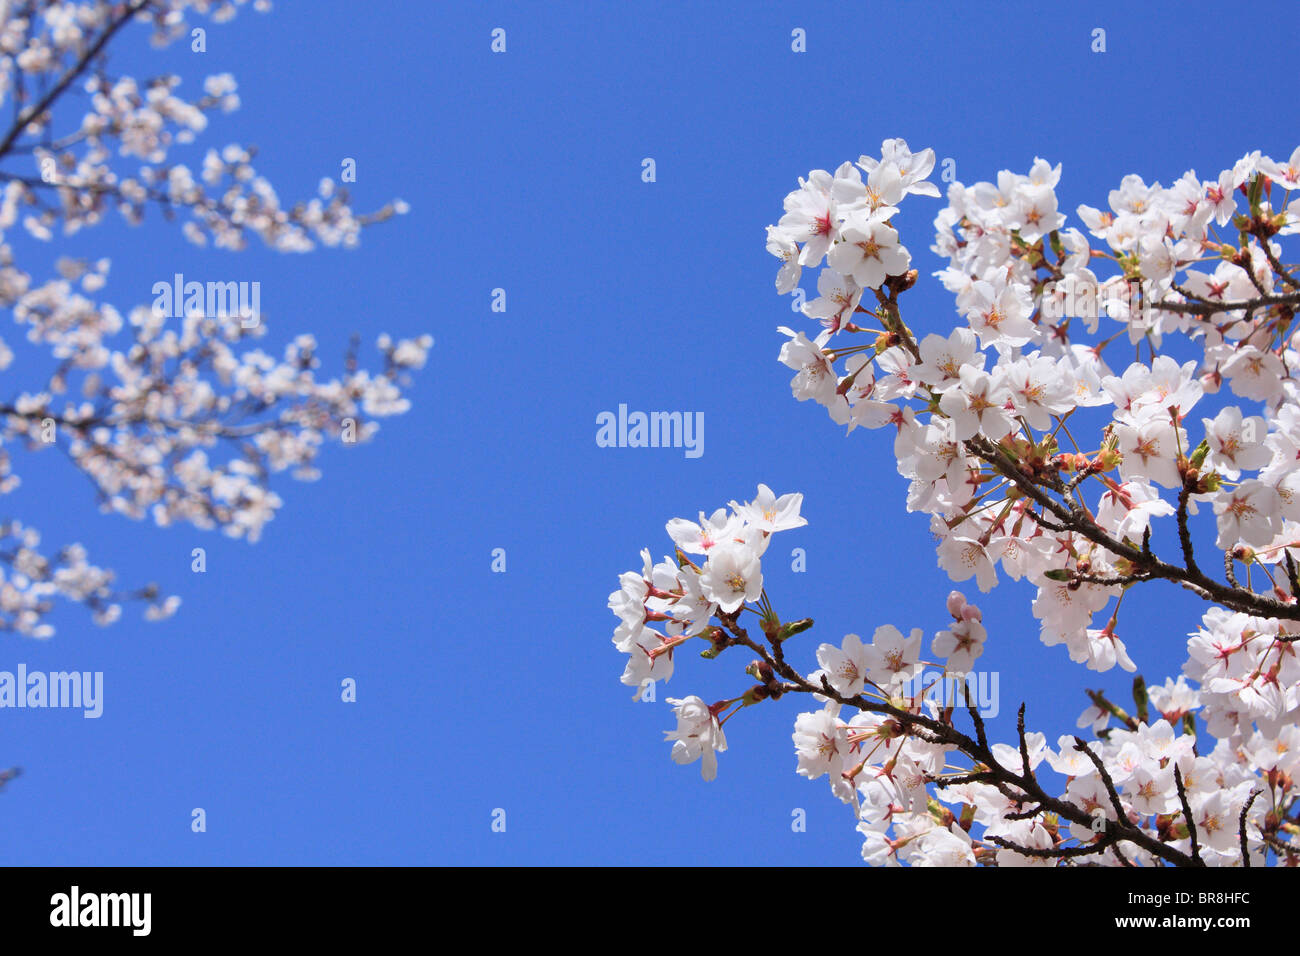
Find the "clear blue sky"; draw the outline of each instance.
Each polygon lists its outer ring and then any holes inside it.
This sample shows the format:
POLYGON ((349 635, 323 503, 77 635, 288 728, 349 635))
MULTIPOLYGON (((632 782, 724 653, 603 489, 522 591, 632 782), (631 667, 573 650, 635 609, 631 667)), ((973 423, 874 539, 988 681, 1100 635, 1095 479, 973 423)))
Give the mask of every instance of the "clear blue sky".
MULTIPOLYGON (((407 415, 387 421, 373 444, 324 454, 320 483, 279 483, 286 505, 255 546, 183 527, 163 529, 97 513, 84 479, 54 455, 16 459, 25 484, 0 507, 41 529, 49 547, 79 539, 127 585, 154 579, 185 602, 171 621, 146 624, 133 606, 108 630, 67 608, 48 643, 10 637, 0 643, 0 669, 104 671, 104 717, 57 711, 0 711, 0 764, 27 771, 0 796, 1 857, 12 864, 733 864, 861 862, 850 809, 796 774, 790 735, 800 699, 753 708, 731 722, 716 782, 668 760, 669 696, 732 697, 748 687, 741 650, 710 663, 685 654, 655 704, 630 702, 605 598, 644 547, 666 554, 665 520, 752 496, 757 483, 805 493, 808 524, 773 547, 807 549, 807 574, 769 560, 768 590, 781 613, 818 621, 787 653, 811 671, 815 645, 883 624, 940 629, 950 583, 937 568, 924 517, 906 514, 886 432, 842 434, 819 408, 790 398, 776 325, 812 328, 775 294, 764 234, 798 176, 876 151, 887 136, 953 159, 964 183, 1027 169, 1037 155, 1063 164, 1062 208, 1101 204, 1126 172, 1168 184, 1190 167, 1207 179, 1251 149, 1289 156, 1300 124, 1282 65, 1300 52, 1287 7, 1254 16, 1254 36, 1217 7, 1178 6, 775 3, 529 4, 314 1, 209 27, 207 53, 151 52, 139 27, 115 42, 114 67, 143 76, 174 69, 194 91, 207 73, 233 72, 244 107, 215 121, 188 155, 235 140, 259 146, 258 164, 286 201, 305 197, 348 156, 357 159, 356 206, 367 210, 401 196, 412 213, 365 233, 360 249, 298 256, 196 250, 155 216, 135 230, 114 223, 45 251, 14 235, 19 256, 113 255, 106 297, 125 311, 170 274, 259 280, 271 344, 311 330, 325 359, 342 355, 350 334, 436 337, 407 415), (704 412, 705 450, 597 448, 595 417, 617 407, 704 412), (1245 65, 1214 71, 1207 64, 1259 44, 1245 65), (190 573, 190 549, 208 549, 208 573, 190 573), (342 678, 357 679, 358 703, 339 702, 342 678), (1107 29, 1107 53, 1089 52, 1092 28, 1107 29), (494 27, 508 31, 505 55, 488 49, 494 27), (190 832, 192 808, 206 809, 208 832, 190 832), (807 833, 790 831, 792 809, 807 810, 807 833), (642 158, 656 159, 657 183, 641 182, 642 158), (507 573, 491 573, 492 549, 506 549, 507 573), (791 52, 793 28, 807 30, 807 53, 791 52), (507 312, 490 311, 492 289, 507 290, 507 312), (491 832, 493 809, 506 809, 506 833, 491 832)), ((1126 696, 1129 674, 1091 674, 1038 641, 1029 585, 1008 583, 981 599, 991 637, 979 667, 999 671, 1003 710, 992 731, 1007 740, 1020 698, 1049 740, 1072 730, 1088 685, 1126 696)), ((1149 680, 1177 673, 1199 608, 1174 587, 1157 584, 1129 598, 1121 631, 1149 680)), ((898 223, 924 280, 906 299, 908 321, 924 333, 957 321, 929 248, 939 201, 911 197, 898 223)), ((12 369, 8 392, 30 385, 12 369)))

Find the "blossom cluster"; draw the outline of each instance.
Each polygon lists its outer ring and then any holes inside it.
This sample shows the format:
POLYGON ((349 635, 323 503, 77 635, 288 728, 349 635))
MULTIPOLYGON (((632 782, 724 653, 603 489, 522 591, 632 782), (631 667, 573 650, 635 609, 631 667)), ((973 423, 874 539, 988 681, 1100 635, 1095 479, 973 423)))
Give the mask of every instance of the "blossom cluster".
MULTIPOLYGON (((1205 503, 1216 517, 1218 547, 1260 564, 1277 564, 1300 535, 1300 467, 1294 370, 1300 359, 1290 321, 1299 287, 1286 271, 1272 269, 1281 250, 1269 237, 1300 231, 1300 204, 1289 198, 1300 163, 1300 149, 1284 164, 1254 152, 1210 182, 1188 173, 1168 189, 1130 175, 1109 197, 1110 213, 1080 206, 1079 217, 1107 250, 1094 250, 1058 209, 1059 168, 1037 159, 1027 175, 1000 173, 997 183, 952 184, 938 218, 935 252, 950 259, 939 275, 966 322, 946 334, 927 334, 918 344, 901 320, 896 299, 915 279, 889 218, 906 192, 925 193, 919 180, 933 167, 933 151, 912 154, 901 140, 884 142, 881 157, 813 173, 785 201, 786 215, 768 230, 768 249, 783 259, 777 289, 793 292, 803 267, 827 263, 816 282, 821 296, 803 307, 825 327, 814 339, 788 329, 780 360, 797 372, 791 384, 795 398, 820 402, 839 425, 896 428, 894 450, 900 473, 911 481, 906 507, 931 514, 940 564, 956 582, 972 578, 987 592, 1002 573, 1038 586, 1034 609, 1045 643, 1066 645, 1072 658, 1098 670, 1133 666, 1113 627, 1090 628, 1092 617, 1121 592, 1122 554, 1050 522, 978 448, 1060 479, 1068 506, 1081 509, 1109 540, 1135 545, 1178 509, 1160 490, 1184 491, 1189 514, 1205 503), (1048 286, 1090 289, 1133 341, 1148 343, 1153 357, 1112 372, 1098 347, 1071 342, 1069 310, 1043 308, 1048 286), (1058 436, 1067 419, 1084 408, 1106 413, 1110 418, 1094 451, 1061 452, 1058 436), (1226 382, 1234 395, 1264 403, 1257 416, 1229 403, 1190 429, 1196 405, 1226 382), (1174 330, 1203 346, 1204 360, 1182 362, 1154 352, 1174 330), (863 333, 868 318, 883 324, 869 345, 834 346, 836 333, 863 333), (1148 306, 1135 311, 1106 287, 1142 283, 1148 306), (1114 262, 1120 273, 1102 282, 1091 268, 1101 258, 1114 262), (862 254, 886 266, 882 269, 839 268, 862 254), (1213 227, 1233 222, 1239 245, 1216 238, 1213 227), (1093 479, 1098 495, 1090 508, 1078 483, 1093 479), (865 241, 863 219, 889 230, 865 241), (1237 214, 1236 195, 1246 196, 1250 214, 1237 214), (874 292, 873 308, 861 304, 865 292, 874 292), (1192 267, 1212 260, 1212 272, 1192 267), (1281 194, 1276 212, 1268 198, 1281 194)), ((1097 331, 1097 315, 1084 316, 1088 331, 1097 331)))
MULTIPOLYGON (((703 630, 716 652, 741 643, 762 655, 748 670, 763 682, 741 696, 682 716, 693 754, 725 746, 717 713, 791 692, 812 693, 824 706, 797 717, 794 738, 800 774, 828 778, 834 794, 855 808, 868 862, 925 865, 1059 863, 1081 857, 1110 864, 1300 862, 1295 819, 1300 684, 1297 552, 1300 548, 1300 330, 1293 329, 1300 284, 1279 240, 1300 231, 1300 148, 1282 162, 1255 151, 1208 181, 1189 171, 1168 188, 1128 175, 1108 197, 1108 210, 1078 206, 1081 228, 1070 226, 1056 195, 1062 168, 1037 158, 1025 175, 1003 170, 995 182, 950 183, 931 251, 948 262, 936 275, 954 299, 960 323, 920 336, 905 323, 899 301, 919 279, 896 223, 908 195, 937 197, 932 149, 914 153, 903 140, 885 140, 880 154, 802 177, 767 236, 767 249, 781 261, 775 285, 822 327, 813 336, 784 327, 780 361, 793 371, 793 396, 817 402, 846 429, 892 427, 898 472, 909 481, 906 508, 928 515, 940 566, 952 580, 990 590, 1002 575, 1035 587, 1032 609, 1042 639, 1094 671, 1136 670, 1136 644, 1120 638, 1119 611, 1127 588, 1160 578, 1178 584, 1212 604, 1190 639, 1183 674, 1157 687, 1135 682, 1133 714, 1094 691, 1080 721, 1097 739, 1061 736, 1056 747, 1020 726, 1017 745, 988 744, 979 714, 969 707, 975 736, 956 730, 957 709, 907 684, 925 666, 922 632, 879 627, 869 643, 853 634, 816 652, 820 669, 804 678, 787 663, 781 644, 791 628, 777 620, 765 592, 736 594, 749 605, 702 604, 721 626, 703 630), (736 620, 739 607, 758 613, 769 646, 752 641, 736 620), (1206 574, 1194 555, 1211 540, 1221 556, 1222 576, 1206 574), (1107 348, 1121 340, 1134 351, 1134 361, 1117 365, 1107 348), (1055 795, 1038 778, 1040 764, 1066 779, 1055 795), (818 269, 815 298, 802 294, 803 269, 818 269)), ((947 676, 967 674, 987 640, 979 611, 955 591, 948 604, 954 620, 928 647, 947 676)), ((652 566, 647 555, 642 579, 664 618, 687 594, 679 562, 652 566)), ((760 579, 756 560, 737 579, 760 579)))
MULTIPOLYGON (((111 260, 57 259, 53 274, 43 276, 21 264, 21 243, 52 241, 98 225, 114 212, 134 226, 151 211, 181 222, 181 232, 193 243, 240 251, 253 236, 275 251, 302 252, 317 245, 353 247, 363 227, 407 211, 399 199, 368 215, 353 210, 346 190, 325 178, 311 199, 287 206, 253 165, 254 150, 236 143, 191 154, 213 111, 231 112, 240 106, 236 80, 227 73, 210 76, 187 98, 180 76, 161 74, 144 81, 112 72, 103 54, 108 41, 144 25, 157 47, 188 36, 193 21, 227 22, 248 0, 83 1, 0 5, 0 101, 13 100, 15 122, 0 138, 0 303, 10 311, 29 343, 49 353, 47 367, 24 357, 28 379, 0 403, 0 494, 18 485, 12 450, 59 451, 92 482, 103 510, 166 525, 182 522, 255 541, 283 502, 269 484, 277 472, 313 480, 320 451, 328 442, 359 443, 374 437, 380 418, 406 412, 409 373, 424 366, 433 339, 377 337, 380 368, 362 368, 355 339, 337 374, 323 373, 315 337, 302 333, 274 353, 255 346, 267 325, 232 322, 188 310, 171 320, 142 304, 124 310, 98 298, 108 281, 111 260)), ((58 581, 19 571, 5 580, 13 628, 39 636, 52 593, 85 603, 101 624, 117 616, 106 585, 53 588, 58 581)), ((14 351, 0 339, 0 369, 13 373, 14 351)), ((61 577, 80 581, 89 574, 80 558, 61 577)))
POLYGON ((1136 718, 1099 696, 1078 721, 1097 735, 1089 743, 1067 733, 1050 747, 1044 734, 1022 731, 1019 745, 985 742, 982 724, 976 741, 955 731, 954 713, 970 708, 970 698, 945 702, 933 684, 953 677, 961 688, 988 640, 981 610, 955 590, 946 603, 952 621, 926 644, 922 630, 879 626, 869 642, 854 633, 816 648, 818 668, 804 677, 787 664, 780 645, 812 623, 780 624, 763 588, 761 561, 771 532, 802 526, 802 495, 776 496, 762 484, 753 502, 667 523, 678 557, 655 563, 645 549, 640 570, 625 572, 607 604, 619 619, 612 643, 629 658, 621 680, 637 688, 672 677, 673 650, 693 637, 707 642, 702 657, 714 658, 730 646, 746 645, 763 655, 746 670, 762 682, 739 696, 708 704, 701 697, 669 698, 678 726, 665 734, 677 763, 700 761, 705 780, 717 777, 717 754, 728 749, 723 724, 745 707, 792 692, 809 693, 823 706, 797 715, 792 736, 798 773, 812 780, 826 778, 835 797, 854 808, 865 861, 879 866, 1052 865, 1073 854, 1111 865, 1157 865, 1171 852, 1192 855, 1209 865, 1241 865, 1242 830, 1252 861, 1261 864, 1297 797, 1293 778, 1300 767, 1300 729, 1288 718, 1300 679, 1291 645, 1277 641, 1278 624, 1212 610, 1192 645, 1199 692, 1182 677, 1142 691, 1136 718), (1277 683, 1290 689, 1288 699, 1258 700, 1247 714, 1235 704, 1247 671, 1270 666, 1277 683), (772 652, 751 640, 737 620, 742 609, 759 615, 772 652), (1215 743, 1207 754, 1195 731, 1198 711, 1215 743), (1065 779, 1054 795, 1038 777, 1047 768, 1065 779), (926 665, 941 668, 938 682, 915 686, 926 665), (1026 813, 1026 807, 1050 802, 1052 812, 1026 813))
POLYGON ((54 633, 54 627, 45 620, 52 608, 52 598, 57 597, 88 606, 97 624, 106 625, 120 618, 123 597, 149 600, 146 617, 153 621, 171 616, 179 606, 181 600, 175 596, 161 597, 156 587, 151 586, 133 594, 121 594, 113 589, 113 572, 88 563, 86 550, 80 545, 66 546, 50 557, 40 552, 40 533, 16 520, 0 524, 0 543, 5 567, 0 567, 0 630, 45 639, 54 633))
MULTIPOLYGON (((898 203, 933 168, 933 151, 913 154, 902 140, 887 140, 880 157, 812 173, 785 199, 785 216, 768 230, 768 250, 782 260, 777 291, 796 292, 803 267, 825 264, 803 312, 824 327, 814 338, 786 328, 780 360, 797 373, 790 384, 796 399, 818 401, 838 425, 894 428, 898 471, 911 482, 906 507, 930 515, 940 565, 955 582, 973 579, 987 592, 1002 574, 1037 586, 1033 608, 1045 644, 1065 644, 1072 658, 1096 670, 1136 667, 1116 630, 1119 602, 1102 628, 1093 618, 1134 582, 1164 576, 1230 606, 1212 608, 1190 642, 1184 674, 1199 683, 1175 716, 1201 712, 1218 745, 1209 757, 1217 769, 1182 767, 1192 811, 1213 795, 1214 808, 1200 829, 1216 834, 1209 851, 1235 860, 1236 816, 1254 782, 1266 778, 1274 815, 1293 798, 1287 768, 1278 767, 1300 712, 1296 638, 1294 549, 1300 548, 1300 437, 1296 428, 1300 340, 1292 326, 1300 287, 1277 239, 1300 232, 1300 148, 1283 162, 1254 151, 1210 181, 1187 172, 1168 188, 1130 175, 1108 197, 1108 210, 1079 206, 1082 230, 1069 226, 1056 196, 1062 168, 1037 158, 1026 176, 1004 170, 994 183, 950 184, 932 250, 949 262, 937 274, 965 322, 919 340, 903 322, 897 300, 917 279, 893 225, 898 203), (1212 511, 1227 582, 1212 581, 1195 565, 1190 520, 1200 504, 1212 511), (1138 348, 1137 361, 1112 369, 1102 352, 1119 336, 1138 348), (1232 566, 1260 567, 1270 583, 1261 595, 1239 586, 1232 566), (1175 541, 1185 565, 1178 574, 1154 556, 1151 540, 1175 541), (1074 442, 1088 410, 1103 417, 1100 438, 1089 448, 1074 442), (1175 332, 1200 351, 1190 362, 1159 353, 1175 332), (1227 401, 1198 416, 1197 405, 1226 386, 1235 399, 1260 403, 1252 410, 1227 401), (1102 317, 1119 326, 1094 345, 1076 341, 1079 332, 1098 336, 1102 317), (841 345, 834 337, 866 333, 869 345, 841 345)), ((1132 728, 1112 732, 1098 746, 1117 783, 1144 793, 1132 813, 1172 814, 1169 762, 1138 765, 1132 728)), ((1055 759, 1084 771, 1076 755, 1063 751, 1055 759)))
MULTIPOLYGON (((697 522, 679 517, 667 523, 667 530, 676 546, 678 558, 654 562, 648 549, 642 551, 642 570, 620 574, 620 589, 609 596, 608 605, 620 621, 612 637, 615 648, 629 656, 621 680, 637 689, 634 700, 649 682, 669 681, 673 673, 673 650, 692 638, 702 638, 712 645, 705 653, 722 649, 725 639, 720 628, 711 623, 717 615, 734 617, 745 604, 760 601, 763 591, 761 560, 773 533, 806 525, 800 513, 803 495, 789 494, 779 497, 761 483, 754 501, 742 504, 732 501, 729 509, 718 509, 710 516, 700 512, 697 522), (703 556, 701 564, 687 555, 703 556)), ((703 758, 702 771, 706 780, 716 776, 716 752, 727 749, 717 714, 729 703, 708 707, 696 696, 674 701, 680 727, 668 736, 676 741, 672 757, 681 764, 703 758)))
MULTIPOLYGON (((235 250, 244 248, 252 234, 279 251, 306 251, 316 244, 356 246, 362 226, 408 211, 400 199, 364 216, 351 209, 346 191, 324 180, 315 199, 285 207, 271 184, 252 165, 254 150, 236 143, 207 150, 198 164, 172 160, 172 152, 195 141, 215 109, 227 114, 240 106, 236 80, 228 72, 205 78, 201 95, 186 99, 179 76, 164 73, 143 83, 130 76, 114 76, 104 69, 88 70, 97 41, 136 20, 153 26, 153 44, 163 46, 186 34, 190 15, 207 16, 217 23, 230 19, 248 0, 154 0, 124 4, 84 0, 47 3, 37 15, 30 7, 0 11, 0 103, 26 89, 81 89, 88 107, 78 118, 55 98, 29 106, 19 103, 20 119, 0 144, 0 156, 22 155, 29 170, 1 171, 0 220, 8 227, 24 209, 20 225, 35 238, 50 239, 59 228, 66 236, 97 224, 113 209, 132 225, 142 221, 149 206, 189 216, 181 232, 193 243, 235 250), (119 170, 113 160, 131 156, 143 164, 119 170), (58 125, 69 127, 62 135, 54 135, 58 125)), ((258 0, 253 8, 267 10, 271 4, 258 0)))
MULTIPOLYGON (((1275 736, 1257 733, 1238 744, 1222 738, 1208 754, 1198 754, 1196 734, 1186 732, 1184 723, 1200 706, 1199 695, 1180 678, 1149 691, 1158 719, 1105 728, 1109 713, 1090 707, 1080 720, 1107 731, 1083 750, 1074 735, 1062 735, 1052 748, 1042 733, 1025 733, 1024 749, 999 742, 988 748, 997 764, 1011 774, 1036 774, 1044 763, 1067 781, 1059 800, 1083 812, 1080 820, 1025 813, 1024 791, 981 781, 948 763, 956 745, 905 731, 893 715, 862 710, 845 722, 834 700, 818 711, 798 715, 794 735, 799 773, 812 779, 827 775, 834 795, 856 807, 864 860, 875 865, 959 866, 992 863, 1000 866, 1055 865, 1069 851, 1095 846, 1117 815, 1114 800, 1118 800, 1126 824, 1160 844, 1185 853, 1191 852, 1191 833, 1182 817, 1182 798, 1188 802, 1202 860, 1209 865, 1241 865, 1240 815, 1258 790, 1274 798, 1249 807, 1245 834, 1254 862, 1261 863, 1266 853, 1260 826, 1296 796, 1289 780, 1300 763, 1296 726, 1287 725, 1275 736)), ((919 666, 920 631, 914 632, 910 648, 892 628, 883 628, 870 646, 849 635, 839 650, 823 644, 818 658, 889 653, 903 669, 919 666)), ((1110 864, 1156 865, 1161 858, 1144 846, 1132 843, 1100 849, 1093 860, 1110 864)), ((906 712, 938 716, 937 705, 919 696, 899 697, 886 682, 876 684, 884 699, 906 712)), ((955 591, 948 604, 957 614, 956 629, 979 619, 978 611, 955 591)), ((832 684, 843 697, 863 685, 856 681, 832 684)), ((930 650, 941 657, 945 644, 942 631, 930 650)))

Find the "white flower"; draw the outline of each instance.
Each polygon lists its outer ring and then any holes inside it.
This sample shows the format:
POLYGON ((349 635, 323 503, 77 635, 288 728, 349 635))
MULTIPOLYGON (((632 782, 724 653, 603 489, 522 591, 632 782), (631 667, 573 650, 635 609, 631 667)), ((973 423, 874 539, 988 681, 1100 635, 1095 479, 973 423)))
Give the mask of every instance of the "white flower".
POLYGON ((718 604, 722 611, 729 614, 735 611, 744 603, 758 600, 762 594, 763 582, 759 556, 746 544, 729 543, 719 545, 710 551, 708 560, 702 570, 700 583, 706 596, 718 604))
POLYGON ((846 726, 829 708, 814 712, 798 714, 793 737, 798 764, 797 773, 810 779, 816 779, 829 772, 833 778, 841 774, 850 751, 846 726))
POLYGON ((906 273, 910 264, 910 253, 898 243, 898 235, 893 228, 882 222, 870 220, 860 214, 849 217, 841 232, 841 241, 835 244, 827 254, 828 266, 840 273, 852 277, 860 287, 873 289, 880 288, 887 277, 906 273))
POLYGON ((1227 405, 1213 420, 1202 419, 1209 448, 1205 463, 1230 480, 1239 479, 1242 469, 1259 469, 1269 464, 1272 454, 1263 442, 1267 435, 1267 421, 1257 416, 1244 418, 1239 407, 1227 405))
POLYGON ((1240 542, 1257 547, 1268 545, 1279 530, 1281 501, 1275 489, 1257 480, 1247 480, 1231 490, 1223 488, 1215 498, 1213 505, 1218 521, 1219 536, 1215 546, 1221 549, 1233 548, 1240 542))
POLYGON ((663 636, 651 629, 645 627, 627 649, 629 656, 620 682, 638 689, 633 699, 639 697, 647 682, 668 682, 674 671, 673 648, 661 650, 668 643, 663 636))
POLYGON ((969 673, 974 661, 983 653, 983 646, 988 634, 979 620, 958 620, 949 629, 938 633, 933 640, 931 649, 936 656, 947 659, 946 671, 950 673, 961 674, 969 673))
POLYGON ((1110 488, 1101 495, 1097 511, 1097 521, 1101 526, 1112 530, 1120 539, 1127 537, 1133 540, 1140 540, 1152 517, 1172 515, 1176 512, 1174 506, 1160 497, 1157 491, 1148 483, 1135 480, 1110 488))
POLYGON ((1286 163, 1276 162, 1267 157, 1262 157, 1259 162, 1259 169, 1276 184, 1287 190, 1293 190, 1300 189, 1300 147, 1296 147, 1286 163))
POLYGON ((802 308, 805 315, 820 319, 825 327, 832 332, 838 331, 842 326, 851 320, 862 296, 862 290, 852 277, 842 275, 831 268, 822 270, 818 278, 818 298, 805 303, 802 308))
POLYGON ((818 267, 838 232, 838 213, 831 192, 834 180, 826 170, 813 170, 806 181, 801 179, 801 188, 787 195, 785 202, 786 211, 776 227, 780 234, 791 241, 804 243, 798 259, 799 266, 818 267))
POLYGON ((701 773, 706 782, 715 779, 717 772, 717 762, 716 753, 727 750, 725 736, 719 723, 702 699, 696 696, 690 696, 684 699, 668 699, 667 703, 673 707, 678 723, 675 731, 665 731, 665 739, 674 741, 671 753, 672 759, 679 764, 688 764, 698 759, 702 760, 701 773))
POLYGON ((957 386, 945 390, 940 399, 940 409, 953 420, 957 440, 966 440, 980 433, 998 440, 1013 430, 1011 412, 1007 407, 1011 399, 1010 393, 1001 374, 992 375, 972 365, 961 365, 957 386))
POLYGON ((1023 287, 1016 285, 1009 285, 999 290, 987 281, 980 280, 974 283, 970 291, 970 306, 965 313, 971 327, 979 336, 981 348, 996 344, 1011 346, 1022 346, 1029 342, 1034 333, 1034 326, 1028 321, 1033 308, 1023 287))
POLYGON ((767 227, 768 235, 767 251, 783 261, 776 280, 778 294, 785 294, 793 291, 799 284, 802 268, 798 261, 799 251, 797 244, 785 235, 776 227, 770 225, 767 227))
POLYGON ((921 360, 911 371, 916 381, 925 383, 933 392, 943 392, 960 383, 962 369, 982 370, 986 356, 978 348, 975 334, 968 328, 957 327, 947 338, 934 334, 928 334, 921 342, 919 348, 921 360))
POLYGON ((823 673, 832 688, 842 696, 853 697, 862 691, 870 666, 867 648, 856 633, 845 636, 841 649, 829 643, 820 644, 817 651, 817 658, 822 670, 809 675, 809 681, 815 686, 820 686, 820 678, 823 673))
POLYGON ((937 187, 933 184, 925 181, 931 172, 935 162, 935 154, 933 149, 928 148, 914 154, 910 151, 905 140, 898 138, 882 141, 882 160, 864 155, 858 160, 858 165, 869 172, 874 171, 882 163, 891 163, 897 167, 901 174, 903 188, 905 193, 935 197, 940 195, 937 187))
POLYGON ((822 348, 829 339, 830 333, 824 332, 811 342, 802 331, 796 333, 785 326, 778 330, 791 338, 781 348, 779 359, 785 365, 798 373, 791 381, 791 388, 795 398, 802 402, 811 398, 823 405, 830 405, 837 400, 845 401, 836 394, 837 378, 822 348))
POLYGON ((1148 418, 1137 425, 1118 424, 1115 429, 1119 450, 1123 455, 1119 473, 1126 483, 1138 479, 1147 479, 1168 488, 1180 488, 1183 482, 1178 470, 1177 458, 1179 451, 1188 452, 1185 430, 1179 428, 1176 433, 1170 419, 1158 416, 1148 418))
POLYGON ((777 498, 769 487, 759 483, 755 500, 743 505, 731 502, 732 509, 750 525, 769 533, 805 526, 808 521, 799 514, 804 496, 800 493, 787 494, 777 498))
POLYGON ((891 625, 882 625, 875 630, 871 644, 864 648, 863 655, 872 681, 882 687, 907 682, 920 668, 920 651, 923 634, 921 628, 915 628, 906 639, 899 630, 891 625))
POLYGON ((956 823, 950 828, 936 827, 927 831, 920 838, 919 843, 911 852, 910 865, 917 867, 972 867, 976 862, 969 834, 956 823))
POLYGON ((726 509, 720 508, 707 518, 704 513, 700 511, 698 522, 692 522, 687 519, 675 518, 668 522, 666 528, 669 535, 682 551, 695 554, 706 554, 718 544, 730 541, 740 533, 743 523, 739 517, 728 513, 726 509))

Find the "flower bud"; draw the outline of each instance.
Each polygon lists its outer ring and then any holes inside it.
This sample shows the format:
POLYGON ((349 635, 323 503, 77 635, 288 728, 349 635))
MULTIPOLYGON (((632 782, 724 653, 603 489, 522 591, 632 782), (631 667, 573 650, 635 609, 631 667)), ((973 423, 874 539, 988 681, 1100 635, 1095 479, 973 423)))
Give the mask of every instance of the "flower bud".
POLYGON ((954 590, 948 595, 947 602, 947 611, 956 619, 960 619, 966 604, 966 600, 963 594, 959 591, 954 590))
POLYGON ((1097 457, 1097 460, 1101 465, 1100 471, 1109 471, 1118 467, 1123 460, 1123 454, 1119 452, 1116 448, 1102 448, 1097 457))
POLYGON ((813 619, 803 619, 782 626, 777 633, 775 639, 777 641, 783 641, 794 635, 809 629, 813 626, 813 619))

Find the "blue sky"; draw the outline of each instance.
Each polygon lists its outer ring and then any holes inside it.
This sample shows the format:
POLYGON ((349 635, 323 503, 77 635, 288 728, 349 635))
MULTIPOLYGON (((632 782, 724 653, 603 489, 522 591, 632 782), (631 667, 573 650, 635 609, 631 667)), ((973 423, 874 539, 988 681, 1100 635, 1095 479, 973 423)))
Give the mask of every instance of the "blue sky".
MULTIPOLYGON (((807 525, 772 546, 807 550, 807 573, 765 561, 768 590, 779 613, 818 622, 786 652, 811 671, 816 644, 885 624, 939 630, 950 582, 937 568, 924 517, 907 514, 886 433, 842 434, 818 407, 791 399, 776 326, 813 328, 776 295, 764 231, 801 175, 876 151, 888 136, 952 159, 963 183, 1028 169, 1036 155, 1062 164, 1061 208, 1101 204, 1129 171, 1167 184, 1191 167, 1207 179, 1251 149, 1289 156, 1300 124, 1293 98, 1263 86, 1273 73, 1205 69, 1226 24, 1213 8, 938 4, 369 4, 316 0, 208 27, 207 53, 151 50, 137 27, 115 41, 113 68, 141 76, 175 70, 194 91, 204 75, 230 71, 240 81, 241 111, 215 119, 188 157, 234 140, 259 146, 257 164, 286 201, 306 197, 349 156, 358 160, 354 204, 364 211, 401 196, 412 213, 366 232, 359 248, 294 256, 197 250, 155 215, 136 230, 114 223, 47 247, 9 237, 27 264, 59 254, 114 258, 105 297, 124 309, 149 300, 152 283, 172 276, 259 280, 271 345, 310 330, 336 362, 351 335, 435 336, 407 415, 385 421, 374 443, 325 452, 319 483, 279 482, 286 505, 254 546, 186 527, 163 529, 98 513, 84 479, 54 455, 17 457, 24 484, 0 506, 41 530, 47 547, 80 540, 128 586, 154 579, 184 602, 172 620, 147 624, 132 606, 107 630, 66 608, 50 642, 9 637, 0 644, 0 669, 104 671, 104 716, 95 721, 61 710, 0 712, 0 763, 26 769, 0 796, 4 859, 13 864, 856 864, 860 846, 849 809, 796 773, 790 735, 799 699, 752 708, 731 722, 716 782, 668 760, 669 696, 733 697, 748 687, 739 650, 710 663, 686 654, 656 704, 629 701, 605 599, 643 547, 667 554, 665 521, 752 497, 757 483, 804 494, 807 525), (596 447, 596 415, 627 407, 704 413, 704 451, 596 447), (207 548, 207 573, 190 572, 191 548, 207 548), (357 680, 358 702, 339 701, 343 678, 357 680), (1090 52, 1092 28, 1107 30, 1107 52, 1090 52), (507 52, 490 52, 491 30, 506 29, 507 52), (207 833, 190 832, 194 807, 207 811, 207 833), (807 30, 807 53, 791 52, 792 29, 807 30), (492 573, 492 549, 506 549, 506 573, 492 573), (656 183, 641 181, 643 158, 656 160, 656 183), (793 809, 806 810, 807 832, 790 830, 793 809), (495 288, 506 289, 506 312, 490 310, 495 288), (494 809, 506 810, 506 832, 491 831, 494 809)), ((1129 674, 1088 672, 1038 641, 1029 587, 1008 582, 979 598, 991 638, 978 667, 1000 672, 1002 711, 991 732, 1007 740, 1020 699, 1049 741, 1073 729, 1087 685, 1126 699, 1129 674)), ((1149 681, 1177 673, 1200 609, 1172 585, 1156 584, 1127 598, 1120 630, 1149 681)), ((948 330, 957 318, 929 247, 939 200, 912 197, 898 223, 923 280, 904 300, 905 318, 920 332, 948 330)), ((1300 53, 1294 30, 1267 31, 1273 63, 1300 53)), ((8 392, 30 386, 13 367, 8 392)))

